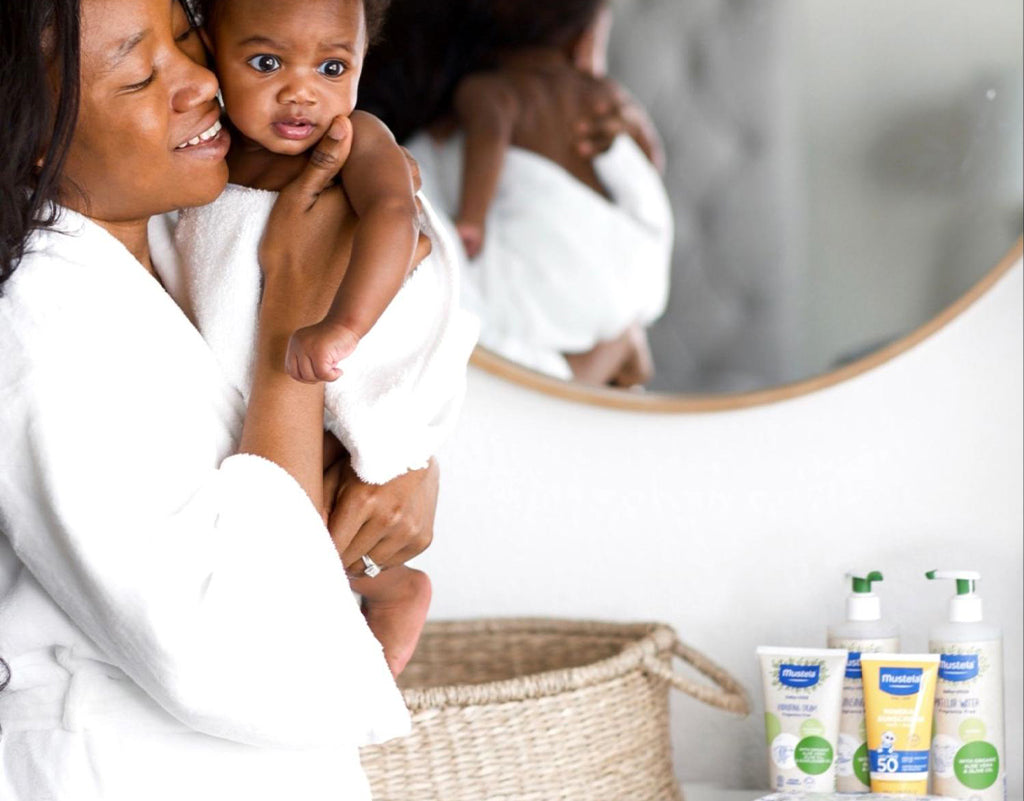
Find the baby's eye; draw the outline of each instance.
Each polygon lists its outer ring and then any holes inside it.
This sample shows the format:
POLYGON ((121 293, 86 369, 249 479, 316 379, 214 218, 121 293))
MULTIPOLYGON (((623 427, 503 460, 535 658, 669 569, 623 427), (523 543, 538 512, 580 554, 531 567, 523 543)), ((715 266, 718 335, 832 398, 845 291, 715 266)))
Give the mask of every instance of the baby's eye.
POLYGON ((247 63, 257 71, 263 73, 268 73, 273 72, 280 68, 281 64, 280 60, 275 56, 267 54, 260 54, 248 59, 247 63))
POLYGON ((344 63, 336 59, 330 59, 321 63, 317 69, 319 73, 328 77, 339 77, 344 73, 345 69, 344 63))

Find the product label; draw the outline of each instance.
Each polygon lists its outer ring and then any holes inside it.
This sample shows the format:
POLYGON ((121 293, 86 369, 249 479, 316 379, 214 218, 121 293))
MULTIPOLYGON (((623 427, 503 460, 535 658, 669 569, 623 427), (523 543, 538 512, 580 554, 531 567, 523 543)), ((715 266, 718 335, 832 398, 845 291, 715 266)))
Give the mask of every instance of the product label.
POLYGON ((837 790, 841 792, 867 792, 870 788, 870 768, 866 740, 862 675, 860 658, 863 653, 898 652, 899 644, 898 638, 865 639, 853 639, 830 637, 828 644, 830 648, 844 649, 849 652, 844 676, 842 710, 839 740, 836 751, 837 790))
POLYGON ((783 663, 779 669, 779 682, 787 687, 802 688, 811 687, 817 684, 820 679, 820 665, 800 665, 783 663))
POLYGON ((892 696, 904 696, 913 695, 919 692, 924 671, 920 668, 881 667, 879 677, 879 685, 882 691, 892 696))
POLYGON ((782 654, 777 656, 761 654, 765 694, 765 731, 770 767, 772 789, 807 792, 831 790, 835 787, 835 751, 841 699, 845 654, 782 654))
POLYGON ((968 681, 978 676, 979 670, 978 654, 966 654, 962 655, 950 654, 942 654, 939 669, 939 678, 946 681, 959 682, 968 681))
POLYGON ((929 765, 929 751, 903 751, 895 750, 891 741, 887 744, 883 735, 882 747, 878 750, 869 750, 869 757, 872 773, 881 778, 892 776, 896 778, 905 778, 901 774, 914 774, 927 773, 929 765))
POLYGON ((932 641, 930 650, 941 655, 935 705, 935 729, 931 745, 934 791, 938 794, 981 801, 1004 801, 1006 797, 1002 695, 1002 655, 1000 642, 954 643, 932 641))

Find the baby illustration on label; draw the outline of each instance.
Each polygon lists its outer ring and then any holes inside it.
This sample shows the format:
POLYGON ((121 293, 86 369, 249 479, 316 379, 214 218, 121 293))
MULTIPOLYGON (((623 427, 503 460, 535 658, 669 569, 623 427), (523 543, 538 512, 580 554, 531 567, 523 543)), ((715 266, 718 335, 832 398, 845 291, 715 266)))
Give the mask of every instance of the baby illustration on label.
POLYGON ((887 731, 882 734, 881 743, 879 750, 879 754, 891 754, 894 752, 895 740, 895 735, 892 731, 887 731))

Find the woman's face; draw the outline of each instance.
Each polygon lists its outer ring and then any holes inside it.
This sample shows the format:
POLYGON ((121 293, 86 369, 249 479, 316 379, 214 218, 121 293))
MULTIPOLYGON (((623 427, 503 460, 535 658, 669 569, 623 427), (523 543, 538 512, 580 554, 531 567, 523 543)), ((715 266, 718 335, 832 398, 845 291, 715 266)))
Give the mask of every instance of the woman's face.
POLYGON ((228 180, 225 159, 229 144, 228 132, 219 129, 220 110, 216 100, 217 82, 212 73, 192 59, 201 57, 201 46, 177 0, 82 0, 81 85, 80 111, 63 173, 68 182, 64 202, 96 219, 113 223, 131 222, 177 208, 200 205, 216 198, 228 180))

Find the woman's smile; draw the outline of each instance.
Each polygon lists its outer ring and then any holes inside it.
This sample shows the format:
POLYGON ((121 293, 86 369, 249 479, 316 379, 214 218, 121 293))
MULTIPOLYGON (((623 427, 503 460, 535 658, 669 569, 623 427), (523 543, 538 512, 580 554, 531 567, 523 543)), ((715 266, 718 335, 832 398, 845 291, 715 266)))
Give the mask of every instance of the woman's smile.
POLYGON ((176 146, 175 151, 187 150, 192 151, 199 149, 212 154, 212 151, 221 149, 226 150, 230 142, 229 135, 218 118, 210 126, 176 146))

